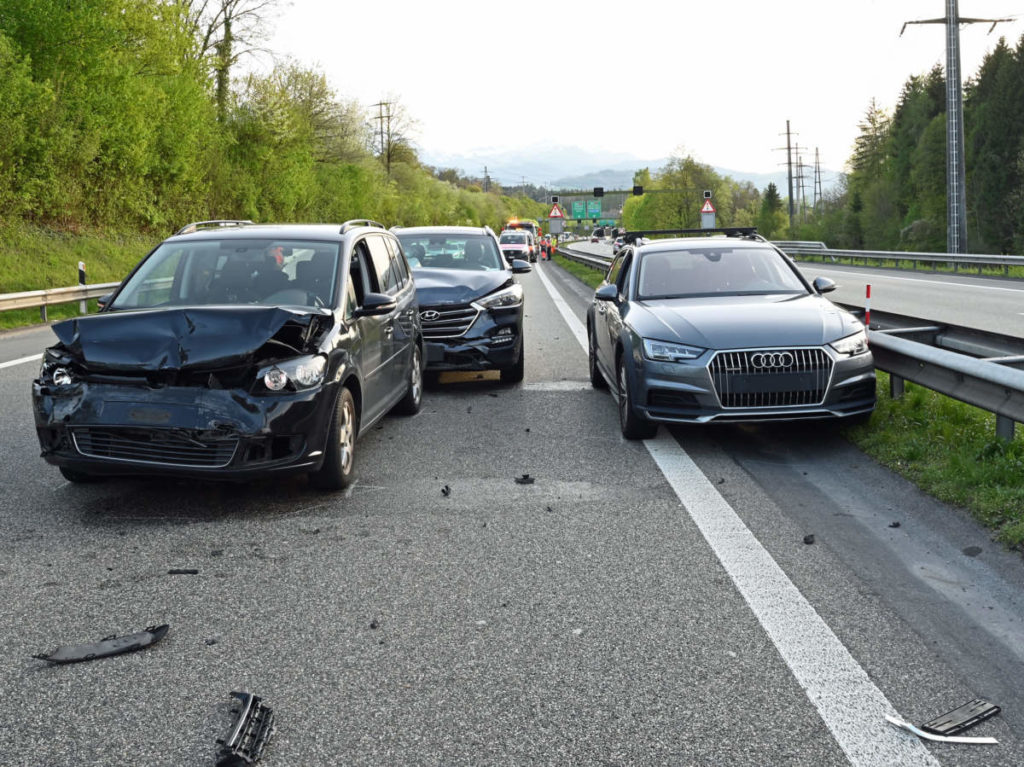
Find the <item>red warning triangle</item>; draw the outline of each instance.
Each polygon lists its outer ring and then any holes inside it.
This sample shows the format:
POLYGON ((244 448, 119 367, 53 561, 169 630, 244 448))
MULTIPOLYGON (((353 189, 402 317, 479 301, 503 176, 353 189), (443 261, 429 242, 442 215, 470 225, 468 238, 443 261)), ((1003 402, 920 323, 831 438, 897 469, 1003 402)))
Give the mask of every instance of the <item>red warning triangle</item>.
POLYGON ((716 210, 712 203, 710 199, 705 199, 704 204, 700 212, 703 214, 706 213, 716 213, 716 210))
POLYGON ((548 217, 549 219, 556 218, 564 218, 563 213, 557 203, 552 205, 552 207, 548 217))

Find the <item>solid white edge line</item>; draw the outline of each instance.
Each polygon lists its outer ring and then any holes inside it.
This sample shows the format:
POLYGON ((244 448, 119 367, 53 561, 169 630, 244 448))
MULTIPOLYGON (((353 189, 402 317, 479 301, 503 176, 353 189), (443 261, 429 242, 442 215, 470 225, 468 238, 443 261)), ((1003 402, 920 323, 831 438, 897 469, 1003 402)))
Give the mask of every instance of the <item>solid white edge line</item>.
MULTIPOLYGON (((813 705, 851 763, 857 767, 885 767, 913 765, 936 767, 941 764, 917 739, 887 726, 885 716, 897 715, 895 709, 750 530, 673 437, 662 427, 657 437, 643 443, 679 499, 813 705)), ((540 268, 536 271, 554 303, 585 351, 588 343, 585 328, 540 268)))
POLYGON ((0 369, 6 368, 33 361, 36 361, 42 359, 42 354, 33 355, 1 363, 0 364, 0 369))

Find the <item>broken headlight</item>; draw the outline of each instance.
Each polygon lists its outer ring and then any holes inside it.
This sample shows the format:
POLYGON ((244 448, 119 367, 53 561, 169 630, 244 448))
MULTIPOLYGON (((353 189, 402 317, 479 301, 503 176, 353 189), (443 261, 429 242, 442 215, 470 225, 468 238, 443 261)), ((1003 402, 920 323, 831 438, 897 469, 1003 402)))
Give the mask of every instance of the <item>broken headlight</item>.
POLYGON ((48 352, 43 355, 39 373, 39 377, 42 382, 46 384, 52 384, 58 386, 66 386, 75 382, 75 375, 71 367, 63 361, 52 358, 48 352))
POLYGON ((497 291, 475 301, 474 304, 484 310, 510 308, 519 306, 523 300, 523 289, 520 284, 516 283, 497 291))
POLYGON ((831 343, 830 346, 842 355, 853 356, 867 352, 868 348, 867 334, 863 329, 853 334, 831 343))
POLYGON ((273 392, 302 390, 314 387, 322 383, 326 369, 326 356, 317 354, 277 362, 260 369, 257 375, 257 382, 267 390, 273 392))

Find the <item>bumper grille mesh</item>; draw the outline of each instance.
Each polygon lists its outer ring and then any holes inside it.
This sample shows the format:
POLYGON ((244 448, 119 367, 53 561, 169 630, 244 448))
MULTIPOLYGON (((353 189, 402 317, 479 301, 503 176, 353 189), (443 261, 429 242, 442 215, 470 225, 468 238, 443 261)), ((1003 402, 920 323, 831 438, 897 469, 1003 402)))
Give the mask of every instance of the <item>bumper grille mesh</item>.
POLYGON ((103 459, 165 465, 210 468, 223 468, 231 462, 238 444, 237 438, 221 438, 214 440, 194 440, 183 434, 163 429, 107 428, 90 428, 75 428, 72 433, 76 449, 84 456, 103 459))
POLYGON ((449 305, 437 307, 420 306, 420 313, 423 335, 426 340, 456 337, 463 335, 469 330, 479 313, 477 309, 468 304, 455 306, 449 305))
POLYGON ((832 372, 833 360, 820 348, 809 349, 767 350, 749 350, 718 353, 708 365, 717 395, 724 408, 766 408, 822 404, 824 400, 832 372), (775 366, 765 366, 762 359, 767 356, 773 358, 775 366), (791 364, 780 364, 780 358, 784 361, 792 360, 791 364), (755 361, 763 363, 755 366, 755 361))

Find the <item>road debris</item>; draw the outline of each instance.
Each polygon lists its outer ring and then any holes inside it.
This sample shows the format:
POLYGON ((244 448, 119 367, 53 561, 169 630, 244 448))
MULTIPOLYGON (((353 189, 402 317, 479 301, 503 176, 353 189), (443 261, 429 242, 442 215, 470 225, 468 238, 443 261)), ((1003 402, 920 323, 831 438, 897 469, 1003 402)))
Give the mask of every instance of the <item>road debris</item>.
POLYGON ((441 492, 442 496, 446 497, 450 496, 451 492, 451 489, 449 485, 445 485, 441 490, 441 492))
POLYGON ((887 526, 890 528, 897 528, 901 527, 901 523, 898 521, 893 521, 887 526))
POLYGON ((199 570, 194 568, 173 568, 168 570, 168 575, 195 575, 199 573, 199 570))
POLYGON ((169 625, 165 624, 158 626, 150 626, 142 631, 120 637, 112 634, 96 642, 76 645, 60 646, 48 655, 36 654, 31 657, 55 664, 66 664, 86 661, 130 652, 148 647, 163 638, 169 630, 169 625))
POLYGON ((804 536, 803 541, 804 544, 810 545, 815 543, 815 537, 812 533, 804 536))
POLYGON ((534 484, 535 479, 528 474, 524 474, 520 477, 516 477, 514 480, 516 484, 525 485, 534 484))
POLYGON ((931 720, 921 725, 922 730, 941 736, 953 736, 965 731, 985 720, 1001 712, 1000 707, 982 699, 978 698, 970 701, 957 708, 931 720))
POLYGON ((275 731, 273 711, 263 703, 261 698, 245 691, 233 691, 230 695, 234 698, 236 707, 231 710, 237 716, 226 735, 216 741, 219 746, 216 767, 243 767, 256 763, 261 757, 270 739, 275 731))
POLYGON ((892 725, 910 732, 925 740, 937 742, 971 744, 996 744, 999 742, 995 738, 989 737, 957 736, 945 736, 937 735, 927 732, 904 720, 896 716, 886 715, 885 717, 892 725))

